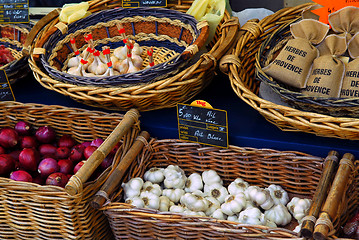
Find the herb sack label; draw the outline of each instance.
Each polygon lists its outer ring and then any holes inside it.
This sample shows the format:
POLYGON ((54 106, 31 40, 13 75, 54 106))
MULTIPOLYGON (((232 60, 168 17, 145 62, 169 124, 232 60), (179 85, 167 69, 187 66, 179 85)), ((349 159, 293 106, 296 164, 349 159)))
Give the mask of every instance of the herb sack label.
POLYGON ((263 68, 264 72, 279 81, 293 87, 302 88, 306 86, 306 81, 314 59, 319 58, 319 52, 313 44, 318 44, 324 39, 329 29, 329 26, 313 19, 304 19, 296 23, 295 23, 290 26, 292 35, 293 35, 294 39, 290 39, 275 59, 267 66, 263 68))

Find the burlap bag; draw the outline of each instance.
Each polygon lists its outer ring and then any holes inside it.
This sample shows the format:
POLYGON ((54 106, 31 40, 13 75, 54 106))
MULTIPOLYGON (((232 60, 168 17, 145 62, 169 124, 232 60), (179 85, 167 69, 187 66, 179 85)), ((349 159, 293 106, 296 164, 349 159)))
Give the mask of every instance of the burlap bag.
POLYGON ((348 98, 359 97, 359 33, 356 33, 351 39, 348 44, 348 51, 351 58, 354 59, 347 64, 343 81, 340 97, 343 98, 348 98))
POLYGON ((333 31, 338 34, 342 34, 346 35, 347 39, 347 43, 359 30, 359 8, 357 7, 352 6, 348 6, 339 10, 328 15, 328 19, 329 23, 332 28, 333 31))
POLYGON ((330 97, 339 98, 344 75, 345 71, 345 63, 341 60, 341 55, 345 53, 347 48, 346 37, 332 34, 332 35, 327 36, 323 42, 318 48, 321 52, 321 56, 314 60, 311 72, 308 79, 306 88, 302 90, 303 94, 311 96, 326 97, 330 97))
POLYGON ((290 39, 283 48, 275 59, 267 66, 263 68, 263 71, 275 79, 295 88, 302 88, 306 86, 307 77, 312 65, 313 60, 319 56, 319 52, 314 45, 323 41, 329 30, 329 26, 314 19, 304 19, 296 23, 290 25, 290 29, 294 39, 290 39))

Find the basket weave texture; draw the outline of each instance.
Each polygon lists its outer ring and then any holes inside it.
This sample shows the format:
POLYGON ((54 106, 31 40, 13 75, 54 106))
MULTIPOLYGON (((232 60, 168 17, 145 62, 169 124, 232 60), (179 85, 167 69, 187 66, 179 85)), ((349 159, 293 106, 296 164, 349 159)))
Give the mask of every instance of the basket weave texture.
POLYGON ((359 140, 359 119, 348 117, 336 117, 308 111, 304 111, 289 107, 273 103, 258 96, 260 82, 255 78, 256 64, 260 64, 256 56, 263 42, 275 31, 282 26, 294 21, 300 19, 302 11, 312 5, 312 3, 308 4, 301 5, 294 7, 284 8, 260 21, 256 20, 249 21, 241 27, 239 34, 237 43, 232 52, 221 59, 221 71, 228 74, 232 88, 239 98, 255 109, 267 120, 279 128, 284 131, 292 131, 312 133, 319 136, 355 140, 359 140))
MULTIPOLYGON (((256 185, 260 187, 266 187, 271 184, 281 185, 288 193, 294 196, 311 197, 316 189, 321 174, 323 159, 303 153, 287 151, 278 151, 270 149, 260 149, 231 146, 227 149, 221 149, 214 147, 206 147, 196 143, 191 143, 173 139, 157 140, 152 139, 147 147, 131 167, 124 183, 134 177, 143 177, 144 173, 152 167, 164 168, 171 164, 177 165, 183 169, 188 177, 193 172, 201 173, 206 170, 214 169, 223 180, 225 186, 237 178, 241 178, 251 185, 256 185)), ((176 238, 185 239, 297 239, 298 237, 296 233, 284 228, 276 228, 269 231, 268 227, 253 225, 246 225, 233 222, 205 217, 188 216, 166 212, 161 212, 149 209, 136 208, 120 201, 123 193, 121 188, 112 198, 112 202, 102 208, 108 218, 114 234, 117 239, 125 238, 136 239, 172 239, 176 238)), ((359 200, 358 185, 358 176, 352 175, 352 183, 348 189, 347 199, 344 204, 348 203, 348 208, 340 212, 341 216, 337 218, 336 224, 337 228, 346 221, 348 217, 354 213, 359 200)))
MULTIPOLYGON (((217 62, 231 46, 234 40, 235 35, 239 25, 235 18, 231 18, 226 10, 224 18, 217 28, 213 41, 209 45, 209 51, 200 55, 199 59, 195 58, 192 65, 184 68, 173 74, 168 74, 166 78, 151 83, 139 84, 124 87, 120 86, 103 87, 101 86, 79 86, 75 84, 62 82, 48 74, 37 60, 37 55, 32 51, 30 56, 29 63, 35 78, 41 85, 48 89, 56 91, 86 105, 113 110, 125 111, 131 108, 136 108, 140 111, 145 111, 173 107, 178 103, 187 101, 203 90, 210 82, 214 75, 217 68, 217 62)), ((45 36, 57 22, 57 18, 50 18, 50 21, 43 27, 35 40, 31 45, 32 50, 38 48, 42 48, 45 36)), ((90 10, 94 13, 107 8, 122 7, 118 1, 98 1, 89 1, 90 5, 90 10)), ((184 12, 190 7, 192 1, 169 1, 166 7, 184 12)))
POLYGON ((0 45, 3 45, 10 50, 15 60, 5 65, 0 67, 0 70, 5 70, 7 76, 10 83, 15 83, 19 79, 26 77, 30 72, 28 61, 28 57, 24 56, 22 52, 22 48, 31 29, 31 26, 28 24, 0 24, 0 45))
MULTIPOLYGON (((92 208, 89 203, 94 195, 106 180, 112 168, 110 167, 95 180, 84 183, 78 194, 73 196, 69 195, 64 188, 53 186, 39 185, 35 183, 18 182, 0 176, 0 239, 113 239, 107 219, 103 213, 92 208)), ((38 104, 24 104, 16 102, 0 102, 0 127, 13 127, 17 121, 22 120, 29 122, 36 128, 46 125, 53 127, 58 135, 69 134, 79 142, 90 141, 96 138, 106 138, 123 118, 122 114, 108 114, 98 111, 90 111, 74 108, 69 108, 58 106, 49 106, 38 104)), ((127 151, 127 147, 132 144, 132 140, 138 133, 140 123, 136 123, 126 134, 122 140, 122 146, 116 154, 121 154, 127 151)))
POLYGON ((270 35, 262 44, 259 49, 257 56, 258 60, 256 66, 257 71, 256 76, 259 80, 264 82, 273 90, 287 103, 291 106, 300 110, 325 114, 332 116, 345 117, 359 117, 359 98, 329 98, 309 96, 302 93, 296 89, 291 88, 274 79, 270 76, 263 72, 262 68, 268 65, 275 57, 284 46, 289 39, 291 39, 291 35, 289 29, 291 22, 286 23, 288 24, 283 24, 270 35))

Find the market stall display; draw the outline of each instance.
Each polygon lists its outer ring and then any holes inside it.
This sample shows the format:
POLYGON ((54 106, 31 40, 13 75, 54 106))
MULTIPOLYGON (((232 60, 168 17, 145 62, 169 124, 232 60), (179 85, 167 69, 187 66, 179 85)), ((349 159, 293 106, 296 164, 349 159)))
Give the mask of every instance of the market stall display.
POLYGON ((259 95, 260 81, 256 79, 256 65, 260 66, 258 52, 260 51, 263 42, 270 38, 271 34, 275 32, 284 25, 300 19, 303 10, 314 5, 311 3, 282 9, 260 21, 252 20, 247 22, 241 29, 239 38, 236 46, 230 54, 221 59, 222 71, 228 74, 234 92, 244 101, 256 110, 270 122, 284 131, 297 131, 311 133, 320 136, 355 140, 359 139, 357 119, 352 117, 337 117, 308 111, 304 111, 273 102, 269 99, 265 99, 259 95))
MULTIPOLYGON (((39 27, 40 23, 36 26, 31 34, 35 39, 31 46, 30 66, 34 73, 35 78, 45 87, 69 96, 78 101, 87 105, 114 110, 127 110, 134 107, 142 111, 151 110, 175 106, 179 102, 187 101, 203 89, 211 80, 217 67, 216 62, 228 49, 233 42, 238 28, 238 24, 235 19, 231 19, 228 11, 225 11, 223 19, 217 28, 215 33, 214 38, 208 46, 208 51, 201 52, 195 56, 189 64, 181 68, 176 68, 162 69, 165 73, 158 74, 157 78, 163 78, 156 81, 146 83, 142 83, 127 84, 127 86, 115 85, 98 86, 92 83, 85 85, 79 85, 72 82, 60 81, 55 77, 44 70, 41 63, 36 61, 38 58, 39 48, 41 54, 45 53, 46 45, 44 45, 48 37, 59 31, 55 26, 58 22, 58 13, 54 12, 50 13, 42 19, 42 27, 39 27), (226 38, 222 37, 226 34, 226 38)), ((113 8, 120 4, 110 1, 90 1, 88 10, 94 14, 91 15, 99 14, 106 8, 113 8), (99 9, 99 2, 102 2, 105 8, 99 9)), ((180 7, 173 3, 168 4, 168 8, 181 8, 183 12, 188 7, 187 3, 183 5, 179 2, 180 7)), ((133 30, 131 25, 124 24, 126 35, 132 34, 133 30)), ((189 57, 199 50, 202 44, 193 43, 199 47, 190 50, 191 54, 187 54, 189 57)), ((177 31, 165 31, 164 36, 173 32, 178 32, 177 37, 182 35, 177 31)), ((146 79, 146 76, 139 76, 135 74, 131 74, 138 79, 146 79)), ((65 36, 67 33, 67 26, 63 28, 65 36)), ((143 70, 150 75, 150 69, 143 70)), ((156 29, 151 27, 148 30, 152 29, 154 34, 156 29)), ((158 52, 154 48, 154 57, 158 52)), ((72 31, 71 24, 68 29, 72 31)), ((120 11, 118 10, 107 10, 109 11, 120 11)), ((154 68, 156 68, 156 59, 154 68)))
POLYGON ((11 84, 15 83, 16 81, 25 77, 30 73, 30 69, 28 63, 28 56, 26 56, 22 53, 22 49, 24 45, 32 26, 29 24, 0 24, 0 62, 0 70, 5 70, 8 79, 11 84))
MULTIPOLYGON (((209 239, 220 238, 247 239, 268 238, 285 239, 298 238, 298 233, 294 229, 307 213, 311 204, 311 198, 318 187, 318 182, 322 174, 324 159, 298 152, 280 151, 269 149, 243 148, 235 146, 231 146, 227 149, 203 146, 199 144, 172 139, 158 140, 152 139, 131 166, 122 183, 114 193, 109 196, 109 200, 101 208, 107 216, 115 236, 118 240, 123 236, 136 239, 151 238, 196 238, 209 239)), ((340 227, 354 214, 358 199, 357 185, 358 179, 357 172, 352 170, 345 200, 337 208, 336 217, 331 219, 335 226, 336 234, 340 234, 340 227)), ((329 154, 328 159, 336 156, 340 156, 329 154)))
MULTIPOLYGON (((15 129, 18 122, 26 122, 35 129, 41 129, 39 136, 48 136, 44 139, 49 139, 48 129, 43 129, 45 126, 54 130, 57 142, 65 136, 70 136, 79 143, 90 143, 94 141, 98 144, 104 140, 74 175, 70 179, 66 186, 41 185, 37 181, 31 182, 13 180, 25 180, 22 174, 10 177, 8 173, 2 173, 0 180, 1 203, 0 212, 0 235, 2 239, 35 239, 39 238, 50 239, 111 239, 112 235, 106 218, 101 212, 94 209, 90 206, 91 197, 97 192, 112 170, 112 166, 117 166, 119 156, 126 152, 139 132, 138 111, 130 110, 125 115, 117 114, 110 114, 98 111, 91 111, 75 108, 68 108, 54 105, 26 104, 15 102, 0 102, 1 110, 0 125, 2 129, 15 129), (98 159, 104 159, 112 148, 106 151, 103 149, 118 142, 120 143, 112 164, 103 171, 97 173, 89 179, 84 178, 85 172, 91 175, 97 167, 92 163, 98 159), (118 139, 106 140, 114 133, 118 139), (78 194, 71 194, 74 188, 78 194)), ((25 153, 19 159, 21 169, 31 166, 37 169, 30 162, 34 148, 24 148, 25 153)), ((51 169, 45 166, 39 166, 41 174, 49 174, 51 169)), ((47 145, 47 150, 43 149, 40 153, 50 153, 51 149, 47 145)), ((20 141, 11 150, 20 149, 20 141)), ((50 180, 53 183, 60 179, 56 177, 50 180)), ((31 169, 27 168, 26 172, 34 173, 31 169)), ((5 155, 10 154, 10 150, 6 150, 5 155)), ((60 142, 69 143, 63 139, 60 142)), ((27 129, 23 127, 19 129, 27 129)))

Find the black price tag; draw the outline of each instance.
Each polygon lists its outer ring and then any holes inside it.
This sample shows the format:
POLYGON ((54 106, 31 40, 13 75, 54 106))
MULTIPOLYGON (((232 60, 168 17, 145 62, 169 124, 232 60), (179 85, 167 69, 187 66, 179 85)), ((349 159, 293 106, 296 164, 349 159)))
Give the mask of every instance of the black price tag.
POLYGON ((0 70, 0 101, 16 101, 12 90, 5 71, 4 70, 0 70))
POLYGON ((145 7, 167 7, 167 0, 122 0, 122 7, 124 8, 128 8, 145 7))
POLYGON ((194 106, 182 104, 178 104, 177 107, 179 137, 179 139, 195 142, 207 145, 220 147, 224 148, 228 148, 228 129, 227 112, 223 110, 213 109, 209 108, 205 108, 194 106))
POLYGON ((29 0, 0 0, 0 24, 9 23, 29 23, 29 0))

